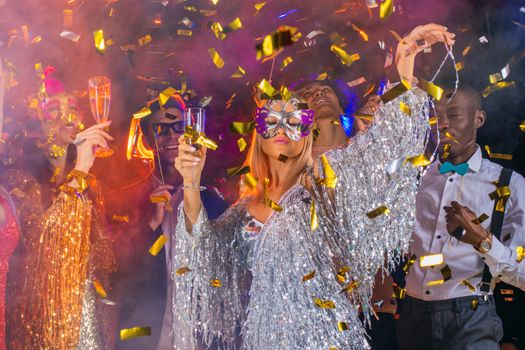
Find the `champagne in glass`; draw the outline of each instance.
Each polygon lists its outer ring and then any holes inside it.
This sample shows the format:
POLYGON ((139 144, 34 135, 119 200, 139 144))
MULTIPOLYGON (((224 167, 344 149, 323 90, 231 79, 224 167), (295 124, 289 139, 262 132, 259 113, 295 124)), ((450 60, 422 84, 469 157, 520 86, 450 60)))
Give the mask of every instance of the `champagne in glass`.
MULTIPOLYGON (((103 123, 107 121, 109 115, 111 95, 111 83, 110 79, 104 76, 93 76, 88 81, 90 106, 93 116, 97 124, 103 123)), ((94 152, 96 157, 108 157, 110 156, 115 152, 109 148, 95 147, 94 152)))
MULTIPOLYGON (((205 129, 205 119, 206 121, 205 110, 202 108, 187 108, 184 113, 184 124, 185 128, 189 126, 193 129, 194 132, 204 133, 205 129)), ((192 189, 197 189, 201 191, 205 190, 206 188, 196 183, 196 165, 193 169, 192 183, 191 186, 186 186, 183 188, 192 189)), ((198 150, 193 154, 197 156, 198 151, 201 146, 197 144, 192 145, 192 138, 186 138, 186 142, 196 148, 198 150)))

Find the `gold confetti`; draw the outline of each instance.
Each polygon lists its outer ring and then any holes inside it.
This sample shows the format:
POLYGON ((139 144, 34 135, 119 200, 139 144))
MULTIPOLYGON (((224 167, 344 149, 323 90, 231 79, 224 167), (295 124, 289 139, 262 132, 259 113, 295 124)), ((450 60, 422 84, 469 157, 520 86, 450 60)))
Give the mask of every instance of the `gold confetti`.
POLYGON ((328 159, 325 154, 321 154, 321 161, 323 168, 324 177, 321 181, 320 183, 329 188, 335 188, 337 184, 338 179, 328 159))
POLYGON ((398 42, 405 44, 407 43, 405 42, 404 42, 402 37, 396 32, 392 30, 390 30, 390 32, 398 42))
POLYGON ((243 137, 242 137, 237 140, 237 144, 239 148, 239 151, 242 152, 246 149, 247 144, 243 137))
POLYGON ((353 87, 361 84, 365 82, 366 82, 366 78, 362 77, 361 77, 357 79, 349 82, 347 82, 347 84, 349 87, 353 87))
POLYGON ((486 87, 481 93, 484 98, 488 97, 489 95, 498 90, 506 89, 507 88, 511 88, 515 87, 515 82, 513 81, 508 82, 502 81, 495 84, 492 84, 486 87))
POLYGON ((315 277, 316 271, 314 270, 310 272, 302 277, 302 282, 305 282, 315 277))
POLYGON ((231 22, 223 28, 222 32, 225 34, 235 31, 242 28, 242 23, 240 19, 241 18, 237 18, 231 22))
POLYGON ((318 227, 318 220, 315 206, 315 202, 312 198, 310 209, 311 223, 310 222, 311 231, 315 231, 318 227))
POLYGON ((402 101, 400 101, 400 106, 399 106, 401 111, 409 116, 411 116, 411 109, 407 104, 402 101))
POLYGON ((246 174, 250 172, 250 167, 247 165, 243 166, 230 168, 227 169, 227 174, 228 176, 241 175, 246 174))
POLYGON ((415 262, 417 258, 417 257, 414 253, 408 260, 403 268, 403 272, 404 270, 405 274, 409 274, 408 273, 411 267, 415 262))
POLYGON ((420 155, 413 157, 408 157, 404 163, 409 162, 415 167, 424 167, 429 165, 430 164, 430 160, 428 158, 425 154, 420 154, 420 155))
POLYGON ((229 77, 234 78, 242 78, 246 73, 244 69, 240 66, 238 66, 236 72, 235 72, 229 77))
POLYGON ((360 59, 360 55, 356 53, 357 54, 350 55, 344 50, 340 47, 336 45, 331 45, 330 50, 336 54, 341 61, 341 63, 347 66, 349 66, 354 62, 360 59))
POLYGON ((177 276, 182 276, 187 273, 193 271, 187 267, 183 267, 176 269, 176 271, 175 272, 177 276))
POLYGON ((280 205, 271 200, 268 195, 268 188, 270 180, 269 178, 265 178, 264 183, 264 194, 263 203, 267 206, 271 208, 273 210, 277 212, 281 212, 283 209, 280 205))
POLYGON ((386 92, 380 97, 383 102, 385 104, 390 101, 401 95, 410 89, 410 85, 407 81, 403 80, 401 80, 401 82, 386 92))
POLYGON ((462 52, 462 56, 466 56, 469 52, 471 48, 471 45, 467 45, 469 46, 466 46, 464 50, 462 52))
POLYGON ((192 36, 192 30, 186 29, 178 29, 177 31, 177 35, 180 36, 192 36))
POLYGON ((368 42, 369 38, 367 34, 360 28, 353 24, 352 23, 352 27, 355 31, 359 33, 359 34, 365 42, 368 42))
POLYGON ((316 78, 315 80, 320 81, 326 80, 329 76, 327 72, 322 72, 324 73, 319 74, 316 78))
POLYGON ((232 133, 243 134, 247 134, 252 132, 255 127, 255 122, 251 121, 252 122, 232 122, 230 125, 230 130, 232 133))
POLYGON ((447 143, 448 144, 444 144, 444 146, 443 153, 441 157, 444 159, 448 158, 450 155, 450 150, 451 144, 447 143))
POLYGON ((444 283, 445 281, 443 279, 439 279, 439 280, 430 281, 426 283, 426 286, 432 287, 430 286, 440 285, 444 283))
POLYGON ((390 209, 388 208, 384 205, 382 205, 377 208, 370 211, 366 213, 367 217, 371 219, 373 219, 381 215, 385 215, 390 213, 390 209))
POLYGON ((166 235, 162 234, 161 234, 149 249, 148 252, 153 256, 157 256, 160 251, 164 246, 167 241, 168 241, 168 237, 166 235))
POLYGON ((267 2, 261 2, 254 4, 255 10, 256 8, 256 13, 253 15, 257 15, 260 10, 265 6, 267 2))
POLYGON ((232 105, 236 96, 236 93, 233 93, 230 97, 228 101, 226 103, 226 109, 232 108, 231 107, 232 105))
POLYGON ((519 126, 521 131, 524 132, 525 132, 525 121, 523 121, 519 126))
POLYGON ((216 50, 212 47, 208 49, 208 53, 209 53, 212 60, 213 60, 213 65, 214 63, 216 68, 222 69, 223 66, 224 68, 224 61, 216 50))
POLYGON ((520 246, 516 247, 516 252, 517 256, 516 260, 518 263, 522 261, 525 256, 525 250, 523 246, 520 246))
POLYGON ((297 30, 297 28, 286 26, 280 26, 278 30, 264 37, 262 43, 256 45, 257 55, 256 57, 258 61, 263 58, 271 55, 285 46, 291 45, 293 43, 292 36, 297 30))
POLYGON ((326 309, 331 309, 335 308, 335 304, 333 301, 329 300, 323 300, 319 298, 314 298, 314 302, 319 308, 326 309))
POLYGON ((503 212, 504 212, 505 208, 505 204, 511 193, 509 186, 499 186, 497 181, 494 182, 494 184, 497 188, 495 191, 489 194, 489 198, 492 200, 497 200, 496 209, 496 211, 503 212))
POLYGON ((145 336, 150 336, 151 334, 151 327, 134 327, 132 328, 124 329, 120 330, 120 340, 124 341, 127 340, 138 337, 145 336))
POLYGON ((459 140, 458 142, 457 139, 451 134, 447 131, 444 131, 444 135, 449 139, 454 142, 454 143, 459 144, 459 140))
POLYGON ((394 5, 393 0, 384 0, 380 5, 379 14, 381 19, 385 19, 389 17, 394 11, 394 5))
POLYGON ((93 279, 93 284, 96 291, 98 295, 102 298, 107 298, 107 294, 102 285, 100 281, 96 279, 94 281, 93 279))
POLYGON ((466 286, 471 292, 475 293, 476 291, 476 289, 469 280, 463 280, 459 283, 462 285, 466 286))
POLYGON ((271 84, 266 79, 262 79, 258 86, 260 90, 264 93, 270 98, 276 94, 276 91, 271 84))
POLYGON ((129 215, 121 216, 117 215, 113 215, 112 218, 113 221, 118 221, 122 222, 129 223, 129 215))
POLYGON ((349 293, 350 293, 356 288, 360 285, 359 284, 357 281, 351 281, 348 285, 344 287, 342 291, 340 293, 344 292, 349 293))
POLYGON ((424 79, 420 79, 417 86, 421 89, 425 91, 434 98, 439 101, 441 98, 443 94, 443 89, 436 85, 424 79))
POLYGON ((484 213, 482 213, 479 217, 471 221, 475 224, 478 225, 485 221, 490 217, 484 213))
POLYGON ((197 144, 205 147, 212 150, 217 150, 218 146, 216 142, 206 137, 205 133, 194 130, 192 126, 186 126, 184 132, 184 137, 187 139, 191 139, 192 144, 197 144))
POLYGON ((351 270, 350 269, 348 265, 347 267, 346 265, 339 269, 336 275, 337 280, 341 283, 345 283, 347 278, 346 273, 351 270))
POLYGON ((393 287, 393 292, 392 297, 396 298, 397 299, 404 299, 406 295, 406 289, 404 288, 399 287, 398 285, 394 284, 393 287))
POLYGON ((489 157, 494 159, 511 160, 512 160, 513 156, 509 154, 496 153, 492 153, 490 147, 487 145, 485 145, 485 150, 486 150, 489 157))
POLYGON ((420 267, 427 267, 439 265, 443 263, 444 259, 443 255, 444 254, 440 253, 439 254, 435 254, 422 256, 420 258, 420 267))
POLYGON ((258 179, 250 173, 248 173, 244 176, 243 181, 244 183, 252 189, 256 187, 258 182, 258 179))
POLYGON ((288 156, 281 154, 280 154, 278 158, 278 161, 280 161, 284 163, 288 160, 288 156))
POLYGON ((349 329, 347 322, 338 322, 338 327, 339 331, 345 331, 349 329))
POLYGON ((73 25, 73 10, 69 9, 64 9, 63 12, 63 28, 71 28, 73 25))
POLYGON ((280 67, 280 71, 283 71, 292 61, 293 63, 293 58, 290 56, 289 56, 284 59, 283 60, 280 67))
POLYGON ((291 99, 292 95, 292 94, 287 87, 283 85, 280 89, 281 98, 286 101, 289 101, 291 99))
POLYGON ((133 114, 133 118, 136 119, 138 119, 146 117, 152 114, 152 112, 149 107, 146 106, 137 112, 133 114))
POLYGON ((105 43, 104 34, 103 30, 98 30, 93 32, 93 35, 95 47, 100 54, 104 54, 105 52, 106 47, 105 43))
POLYGON ((447 263, 442 269, 441 267, 440 271, 441 273, 445 282, 451 279, 451 270, 447 263))
POLYGON ((461 70, 464 68, 464 62, 457 62, 455 66, 456 71, 460 71, 461 70))
POLYGON ((152 41, 152 39, 151 35, 148 34, 138 39, 138 43, 139 47, 142 47, 146 45, 152 41))
POLYGON ((222 284, 220 280, 218 279, 214 279, 210 281, 210 283, 213 287, 218 288, 222 286, 222 284))
POLYGON ((474 299, 473 301, 472 299, 471 305, 471 309, 476 310, 479 304, 479 300, 478 299, 474 299))

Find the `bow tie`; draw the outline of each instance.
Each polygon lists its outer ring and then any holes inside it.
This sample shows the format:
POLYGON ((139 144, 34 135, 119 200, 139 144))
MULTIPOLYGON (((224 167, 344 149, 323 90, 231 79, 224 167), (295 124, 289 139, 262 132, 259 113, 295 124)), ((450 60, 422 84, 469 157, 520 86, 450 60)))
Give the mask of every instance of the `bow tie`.
POLYGON ((445 174, 449 172, 454 172, 462 176, 466 174, 469 168, 468 164, 466 163, 461 163, 457 165, 453 165, 453 164, 447 161, 440 166, 439 173, 441 174, 445 174))

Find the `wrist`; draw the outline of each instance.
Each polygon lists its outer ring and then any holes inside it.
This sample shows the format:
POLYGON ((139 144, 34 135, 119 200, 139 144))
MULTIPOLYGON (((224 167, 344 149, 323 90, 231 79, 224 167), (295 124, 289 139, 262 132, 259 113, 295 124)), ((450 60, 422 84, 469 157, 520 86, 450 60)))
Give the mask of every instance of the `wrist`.
POLYGON ((92 167, 82 164, 76 164, 73 170, 81 171, 82 172, 88 174, 91 168, 92 167))
POLYGON ((153 219, 152 219, 148 222, 148 226, 153 230, 151 231, 156 231, 157 229, 160 225, 161 224, 153 219))

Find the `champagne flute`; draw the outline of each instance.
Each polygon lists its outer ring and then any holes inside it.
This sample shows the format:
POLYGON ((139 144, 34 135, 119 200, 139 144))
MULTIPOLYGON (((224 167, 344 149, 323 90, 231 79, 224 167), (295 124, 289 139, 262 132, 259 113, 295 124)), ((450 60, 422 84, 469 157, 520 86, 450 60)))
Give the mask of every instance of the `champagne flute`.
MULTIPOLYGON (((185 128, 189 126, 196 132, 203 133, 205 129, 206 114, 204 108, 193 107, 195 108, 187 108, 184 113, 183 120, 185 128)), ((193 166, 192 184, 182 188, 189 189, 197 189, 201 191, 205 190, 206 188, 196 183, 196 165, 194 168, 193 166)), ((198 144, 192 144, 192 138, 186 138, 187 144, 191 145, 198 150, 192 154, 198 155, 198 151, 201 146, 198 144)))
MULTIPOLYGON (((90 105, 93 116, 97 124, 103 123, 107 121, 109 115, 111 95, 111 83, 110 79, 104 76, 95 76, 88 79, 89 95, 90 105)), ((114 152, 111 148, 95 147, 94 152, 95 156, 102 158, 111 156, 114 152)))

